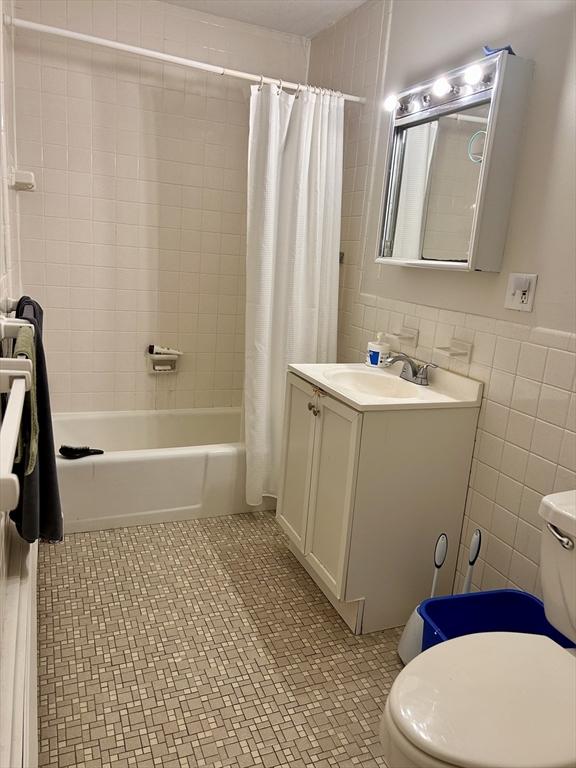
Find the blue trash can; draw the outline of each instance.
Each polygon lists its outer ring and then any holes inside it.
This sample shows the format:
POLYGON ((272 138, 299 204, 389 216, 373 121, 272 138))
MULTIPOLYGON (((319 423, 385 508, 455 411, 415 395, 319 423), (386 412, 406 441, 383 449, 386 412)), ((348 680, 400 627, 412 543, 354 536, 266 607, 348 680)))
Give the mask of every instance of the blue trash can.
POLYGON ((423 620, 423 651, 443 641, 465 635, 484 632, 514 632, 545 635, 565 648, 575 647, 574 643, 554 628, 546 619, 543 602, 530 593, 512 589, 475 592, 427 599, 419 605, 418 611, 423 620))

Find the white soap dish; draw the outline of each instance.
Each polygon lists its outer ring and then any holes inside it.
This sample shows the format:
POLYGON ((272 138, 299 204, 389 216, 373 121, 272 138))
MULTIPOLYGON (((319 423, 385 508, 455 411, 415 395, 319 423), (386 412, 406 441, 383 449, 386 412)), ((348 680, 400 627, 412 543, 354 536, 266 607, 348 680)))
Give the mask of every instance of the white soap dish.
POLYGON ((156 354, 146 352, 149 364, 149 372, 156 374, 169 374, 177 372, 177 366, 179 355, 173 354, 156 354))
POLYGON ((473 345, 470 343, 454 339, 453 338, 448 346, 441 346, 435 347, 435 350, 451 358, 459 358, 468 364, 471 359, 473 345))

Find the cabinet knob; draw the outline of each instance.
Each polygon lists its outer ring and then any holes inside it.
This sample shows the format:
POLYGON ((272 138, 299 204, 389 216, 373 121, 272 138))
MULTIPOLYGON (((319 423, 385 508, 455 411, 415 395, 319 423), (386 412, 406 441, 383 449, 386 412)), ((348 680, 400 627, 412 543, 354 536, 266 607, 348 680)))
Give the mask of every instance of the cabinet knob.
POLYGON ((312 412, 315 417, 319 415, 320 411, 320 409, 316 407, 313 407, 312 410, 312 412))
POLYGON ((308 402, 308 404, 307 406, 309 411, 313 411, 315 406, 314 406, 313 402, 308 402))

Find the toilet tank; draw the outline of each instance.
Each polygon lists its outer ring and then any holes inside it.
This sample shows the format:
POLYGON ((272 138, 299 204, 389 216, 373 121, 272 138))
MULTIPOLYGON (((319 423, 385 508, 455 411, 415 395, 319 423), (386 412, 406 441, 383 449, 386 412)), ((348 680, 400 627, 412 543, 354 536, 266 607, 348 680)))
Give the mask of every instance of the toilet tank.
POLYGON ((543 521, 541 552, 540 574, 545 611, 548 621, 566 636, 576 643, 576 490, 552 494, 543 498, 538 512, 543 521))

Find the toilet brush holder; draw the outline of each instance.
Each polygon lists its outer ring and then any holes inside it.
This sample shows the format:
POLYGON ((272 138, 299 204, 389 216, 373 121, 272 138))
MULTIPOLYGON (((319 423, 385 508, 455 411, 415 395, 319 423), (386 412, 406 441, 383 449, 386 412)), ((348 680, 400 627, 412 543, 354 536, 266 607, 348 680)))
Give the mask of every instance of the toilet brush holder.
POLYGON ((406 665, 413 659, 422 652, 424 626, 424 622, 418 611, 418 608, 415 608, 404 628, 397 650, 399 656, 402 662, 406 665))
MULTIPOLYGON (((420 606, 417 606, 412 613, 405 626, 397 650, 398 654, 405 666, 423 651, 424 622, 418 610, 420 606)), ((434 572, 431 592, 431 596, 435 596, 440 569, 443 565, 447 556, 448 544, 447 535, 443 532, 438 538, 435 545, 434 554, 434 572)))

